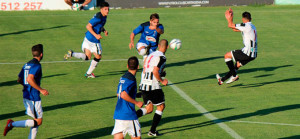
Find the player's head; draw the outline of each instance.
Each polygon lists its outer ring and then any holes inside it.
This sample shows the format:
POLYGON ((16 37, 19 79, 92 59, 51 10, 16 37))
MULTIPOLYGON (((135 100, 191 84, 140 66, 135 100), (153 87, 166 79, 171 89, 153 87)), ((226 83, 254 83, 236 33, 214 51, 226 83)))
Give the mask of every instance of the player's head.
POLYGON ((242 15, 242 19, 244 23, 251 21, 252 17, 251 19, 251 14, 248 12, 244 12, 242 15))
POLYGON ((128 64, 127 65, 129 70, 137 70, 139 66, 139 62, 137 57, 135 56, 133 56, 128 59, 128 64))
POLYGON ((150 25, 155 26, 157 26, 159 23, 159 15, 156 13, 154 13, 150 15, 150 25))
POLYGON ((164 53, 167 51, 168 47, 168 41, 166 39, 162 39, 161 41, 160 39, 159 45, 158 43, 159 51, 160 51, 164 53))
POLYGON ((33 57, 41 58, 39 59, 42 60, 43 56, 43 45, 41 44, 36 44, 38 45, 34 45, 32 48, 32 53, 33 57))
POLYGON ((100 12, 101 12, 103 16, 107 16, 109 12, 109 3, 107 2, 103 2, 101 3, 100 4, 100 12))

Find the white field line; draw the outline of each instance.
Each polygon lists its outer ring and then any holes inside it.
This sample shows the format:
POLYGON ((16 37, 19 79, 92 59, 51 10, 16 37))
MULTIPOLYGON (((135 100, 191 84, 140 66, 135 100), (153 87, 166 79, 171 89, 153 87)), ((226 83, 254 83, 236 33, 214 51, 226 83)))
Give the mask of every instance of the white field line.
MULTIPOLYGON (((69 61, 65 60, 67 61, 43 61, 39 63, 75 63, 86 62, 90 62, 90 60, 86 61, 85 60, 77 61, 69 61)), ((104 62, 119 61, 126 61, 129 59, 107 59, 105 60, 100 60, 104 62)), ((11 65, 20 64, 24 64, 27 62, 13 62, 11 63, 0 63, 0 65, 11 65)))
POLYGON ((227 122, 242 123, 258 124, 264 124, 271 125, 275 125, 290 126, 300 126, 300 124, 291 124, 281 123, 277 123, 263 122, 248 121, 231 120, 223 120, 221 121, 227 122))
POLYGON ((210 120, 211 120, 215 123, 221 128, 224 130, 230 135, 234 138, 236 139, 240 139, 244 138, 242 137, 232 129, 229 127, 224 123, 220 122, 222 120, 220 120, 212 114, 208 112, 205 108, 188 96, 186 93, 176 86, 169 80, 169 86, 174 90, 183 98, 188 102, 194 106, 199 112, 203 113, 204 116, 210 120))

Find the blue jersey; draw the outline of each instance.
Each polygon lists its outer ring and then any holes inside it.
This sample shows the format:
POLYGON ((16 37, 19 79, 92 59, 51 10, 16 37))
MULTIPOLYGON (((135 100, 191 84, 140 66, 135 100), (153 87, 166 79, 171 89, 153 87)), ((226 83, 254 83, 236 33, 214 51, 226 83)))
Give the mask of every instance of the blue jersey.
POLYGON ((121 93, 121 92, 125 91, 132 99, 135 99, 136 97, 137 90, 136 79, 134 75, 133 76, 130 72, 126 72, 121 78, 119 82, 117 94, 119 95, 117 103, 114 114, 114 119, 123 120, 137 120, 138 118, 135 111, 135 105, 132 103, 128 102, 120 97, 121 93))
POLYGON ((34 88, 28 83, 26 79, 27 79, 28 75, 30 74, 34 75, 34 79, 37 84, 38 85, 40 86, 42 74, 42 70, 41 65, 37 59, 33 58, 33 59, 24 65, 20 73, 19 74, 19 78, 23 79, 22 80, 23 88, 23 98, 25 98, 29 100, 35 101, 39 101, 41 100, 40 96, 40 92, 34 88))
MULTIPOLYGON (((93 29, 96 34, 100 34, 102 29, 103 29, 106 22, 107 16, 104 17, 101 13, 102 12, 98 12, 98 13, 94 15, 94 16, 89 22, 92 26, 93 29)), ((86 33, 86 36, 85 37, 91 42, 98 43, 101 41, 97 39, 88 31, 86 33)))
MULTIPOLYGON (((145 43, 145 44, 153 46, 151 48, 154 52, 158 46, 159 39, 160 35, 154 28, 154 30, 150 30, 149 28, 150 24, 149 20, 148 22, 143 23, 136 28, 133 32, 136 36, 139 33, 141 33, 141 36, 139 42, 145 43)), ((163 30, 164 30, 164 28, 162 24, 159 24, 158 27, 159 28, 163 30)))

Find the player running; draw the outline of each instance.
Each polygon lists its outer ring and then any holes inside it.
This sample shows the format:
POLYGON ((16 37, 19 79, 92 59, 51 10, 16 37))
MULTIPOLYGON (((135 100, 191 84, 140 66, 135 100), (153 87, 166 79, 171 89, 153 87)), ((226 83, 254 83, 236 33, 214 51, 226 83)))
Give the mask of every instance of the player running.
POLYGON ((114 139, 122 139, 126 136, 127 132, 133 139, 140 139, 141 137, 141 128, 135 110, 135 105, 139 107, 140 109, 143 105, 143 102, 137 101, 135 100, 137 91, 137 87, 136 80, 135 76, 138 69, 139 62, 138 61, 137 57, 129 57, 127 66, 128 70, 121 78, 119 82, 117 95, 118 99, 116 107, 114 114, 115 124, 114 128, 112 132, 112 135, 114 135, 114 139))
POLYGON ((140 109, 136 111, 138 117, 151 113, 153 110, 153 106, 154 104, 157 108, 154 115, 152 125, 150 131, 148 132, 148 136, 158 136, 160 135, 156 129, 162 117, 162 114, 164 110, 165 106, 165 99, 164 94, 161 87, 159 83, 160 81, 163 85, 167 85, 168 81, 167 79, 162 79, 164 69, 166 64, 166 60, 165 53, 167 51, 168 45, 168 41, 164 39, 162 40, 161 40, 158 46, 158 51, 156 51, 150 54, 145 61, 143 73, 141 74, 144 74, 140 87, 141 92, 142 90, 142 96, 144 101, 145 107, 140 109))
POLYGON ((226 9, 225 16, 228 22, 228 27, 232 29, 233 31, 242 33, 244 47, 240 50, 234 50, 230 52, 227 52, 224 57, 227 65, 229 69, 229 71, 224 77, 220 77, 218 73, 216 76, 219 85, 222 85, 225 80, 229 79, 226 83, 228 84, 238 80, 239 76, 237 75, 237 71, 240 67, 245 65, 249 62, 253 60, 257 57, 257 35, 256 28, 251 22, 251 14, 248 12, 244 12, 242 15, 242 22, 244 23, 238 24, 234 24, 233 21, 233 11, 230 7, 228 11, 226 9), (237 65, 234 65, 233 61, 235 61, 237 65))
POLYGON ((85 53, 75 52, 71 51, 73 50, 69 50, 67 54, 64 56, 65 60, 69 59, 69 58, 73 57, 84 60, 90 60, 93 53, 94 59, 91 61, 90 66, 85 75, 86 78, 95 78, 95 75, 92 73, 95 68, 100 61, 102 56, 102 47, 100 41, 103 38, 100 33, 104 31, 105 36, 108 36, 108 32, 104 29, 104 26, 106 22, 108 13, 109 13, 109 4, 106 2, 104 2, 100 4, 100 12, 96 14, 95 15, 89 22, 86 27, 88 31, 84 34, 86 34, 82 44, 82 51, 85 53))
POLYGON ((136 46, 136 48, 140 56, 141 55, 145 59, 147 55, 152 53, 153 52, 157 50, 160 35, 164 33, 164 29, 163 25, 159 23, 159 15, 156 13, 150 15, 150 21, 143 23, 140 25, 134 30, 133 31, 130 36, 130 40, 129 49, 134 48, 134 38, 137 34, 141 33, 141 37, 136 46))
POLYGON ((9 131, 14 127, 30 127, 30 133, 28 137, 28 139, 35 139, 38 131, 38 127, 42 124, 43 116, 43 112, 42 108, 41 103, 40 93, 46 96, 50 94, 47 90, 40 87, 42 74, 42 70, 40 62, 42 60, 43 56, 43 44, 39 44, 32 47, 32 51, 33 59, 25 64, 22 69, 18 76, 19 77, 17 81, 21 84, 23 85, 23 102, 26 110, 26 114, 34 119, 32 121, 31 119, 20 121, 14 121, 10 119, 7 122, 3 135, 6 136, 9 131))

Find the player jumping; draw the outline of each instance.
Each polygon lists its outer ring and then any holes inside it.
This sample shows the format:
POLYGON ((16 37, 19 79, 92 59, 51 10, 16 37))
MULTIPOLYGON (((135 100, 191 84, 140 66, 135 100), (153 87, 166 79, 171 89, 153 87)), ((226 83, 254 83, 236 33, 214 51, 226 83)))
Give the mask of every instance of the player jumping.
POLYGON ((103 37, 99 33, 104 32, 106 37, 107 35, 108 37, 108 33, 104 28, 104 26, 106 22, 107 16, 109 12, 109 4, 106 2, 104 2, 100 4, 100 12, 96 14, 95 15, 89 22, 86 27, 88 31, 84 34, 86 34, 82 44, 82 51, 85 53, 74 52, 71 50, 67 51, 69 52, 64 56, 65 60, 69 59, 69 58, 73 57, 84 60, 90 60, 92 54, 94 55, 94 59, 91 61, 90 66, 85 75, 86 78, 95 78, 95 75, 92 73, 95 68, 100 61, 102 52, 102 47, 100 41, 103 37))
POLYGON ((257 35, 256 28, 251 22, 251 14, 248 12, 244 12, 242 15, 242 22, 244 23, 238 24, 234 24, 233 21, 233 11, 230 7, 228 11, 226 9, 225 16, 228 22, 228 27, 232 29, 233 31, 242 33, 244 47, 240 50, 234 50, 230 52, 227 52, 224 57, 227 65, 229 69, 229 71, 224 77, 220 77, 218 73, 216 76, 219 85, 222 85, 225 80, 229 79, 226 83, 228 84, 238 80, 239 76, 237 75, 237 71, 240 67, 245 65, 249 62, 253 60, 257 57, 257 35), (233 61, 235 61, 237 65, 234 65, 233 61))
POLYGON ((150 54, 156 50, 158 46, 158 43, 160 35, 164 33, 164 28, 162 24, 159 24, 159 15, 156 13, 150 15, 150 21, 143 23, 136 28, 131 34, 130 36, 130 40, 129 49, 134 48, 134 38, 137 34, 141 33, 141 37, 136 46, 136 48, 140 56, 141 55, 145 59, 148 54, 150 54))

